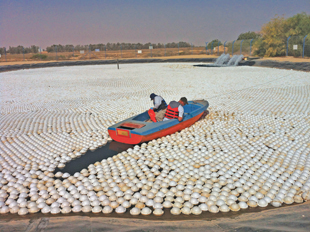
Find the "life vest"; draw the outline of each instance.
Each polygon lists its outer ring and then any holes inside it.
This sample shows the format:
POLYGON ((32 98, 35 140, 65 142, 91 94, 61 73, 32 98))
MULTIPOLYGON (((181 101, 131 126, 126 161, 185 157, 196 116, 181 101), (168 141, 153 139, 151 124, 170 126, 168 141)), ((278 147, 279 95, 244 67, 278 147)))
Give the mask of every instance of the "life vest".
POLYGON ((180 103, 175 101, 171 101, 168 106, 165 114, 165 117, 169 119, 177 119, 179 116, 179 112, 178 108, 181 104, 180 103))
POLYGON ((148 116, 149 114, 150 118, 153 122, 157 122, 156 117, 156 115, 153 109, 149 109, 148 112, 148 116))

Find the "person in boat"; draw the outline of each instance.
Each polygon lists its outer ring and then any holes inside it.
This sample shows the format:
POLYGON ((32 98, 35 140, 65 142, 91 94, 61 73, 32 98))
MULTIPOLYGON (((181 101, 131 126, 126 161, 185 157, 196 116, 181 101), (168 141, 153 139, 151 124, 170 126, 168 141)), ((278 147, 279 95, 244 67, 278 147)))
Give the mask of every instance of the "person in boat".
POLYGON ((177 120, 182 121, 183 120, 184 110, 183 106, 188 104, 187 99, 186 97, 182 97, 178 102, 174 101, 171 101, 168 106, 164 117, 163 121, 174 119, 179 119, 177 120))
POLYGON ((154 112, 158 112, 162 110, 167 108, 167 104, 165 100, 160 96, 155 94, 156 93, 152 93, 150 96, 150 97, 153 102, 154 106, 153 108, 154 112))
POLYGON ((166 111, 167 105, 165 100, 160 96, 153 93, 150 96, 151 100, 153 101, 154 107, 153 107, 150 109, 149 109, 148 113, 150 117, 150 119, 146 121, 151 122, 156 122, 163 121, 164 116, 166 111))

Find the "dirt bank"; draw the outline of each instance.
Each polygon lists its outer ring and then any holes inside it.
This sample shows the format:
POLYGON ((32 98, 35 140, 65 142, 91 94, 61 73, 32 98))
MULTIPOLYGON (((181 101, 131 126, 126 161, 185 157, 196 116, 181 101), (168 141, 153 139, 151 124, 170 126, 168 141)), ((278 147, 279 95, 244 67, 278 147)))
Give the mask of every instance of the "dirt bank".
POLYGON ((103 214, 82 214, 56 215, 32 214, 21 216, 9 214, 5 215, 1 215, 0 224, 0 231, 43 231, 47 232, 52 231, 75 231, 164 231, 188 231, 194 229, 195 232, 202 231, 273 231, 310 231, 310 227, 309 216, 310 218, 309 202, 298 205, 297 204, 279 208, 275 208, 270 206, 266 209, 260 208, 255 208, 243 210, 238 212, 220 213, 214 214, 206 212, 198 216, 191 215, 187 216, 185 215, 175 216, 166 214, 160 217, 152 216, 131 216, 126 214, 122 215, 113 214, 107 216, 103 214))

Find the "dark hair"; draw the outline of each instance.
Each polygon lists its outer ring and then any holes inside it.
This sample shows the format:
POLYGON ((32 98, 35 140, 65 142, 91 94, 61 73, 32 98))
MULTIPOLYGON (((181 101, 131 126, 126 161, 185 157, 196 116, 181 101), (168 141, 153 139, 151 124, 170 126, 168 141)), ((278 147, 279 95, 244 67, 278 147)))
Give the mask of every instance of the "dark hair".
POLYGON ((187 98, 186 97, 182 97, 180 100, 186 105, 188 104, 187 98))
POLYGON ((153 100, 154 99, 156 95, 153 93, 150 95, 151 100, 153 100))

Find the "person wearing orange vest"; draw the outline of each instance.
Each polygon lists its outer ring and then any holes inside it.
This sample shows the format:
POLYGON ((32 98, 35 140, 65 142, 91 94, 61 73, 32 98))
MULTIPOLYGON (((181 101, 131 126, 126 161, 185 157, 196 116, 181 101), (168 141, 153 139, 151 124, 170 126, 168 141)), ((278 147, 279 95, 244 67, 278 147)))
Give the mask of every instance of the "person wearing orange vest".
POLYGON ((183 106, 188 104, 187 99, 186 97, 182 97, 178 102, 174 101, 171 101, 168 106, 163 121, 165 121, 173 119, 177 119, 180 121, 184 120, 183 119, 184 110, 183 106))

